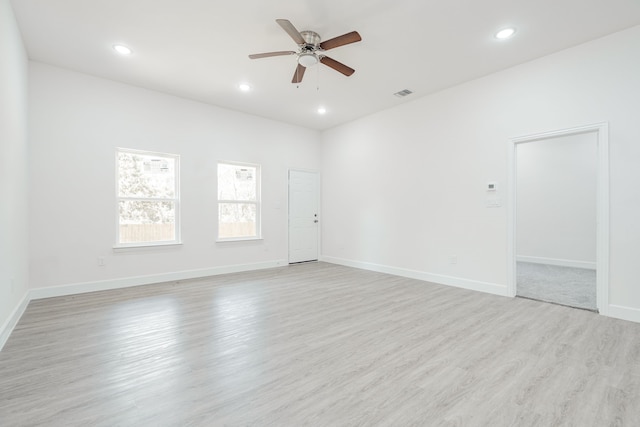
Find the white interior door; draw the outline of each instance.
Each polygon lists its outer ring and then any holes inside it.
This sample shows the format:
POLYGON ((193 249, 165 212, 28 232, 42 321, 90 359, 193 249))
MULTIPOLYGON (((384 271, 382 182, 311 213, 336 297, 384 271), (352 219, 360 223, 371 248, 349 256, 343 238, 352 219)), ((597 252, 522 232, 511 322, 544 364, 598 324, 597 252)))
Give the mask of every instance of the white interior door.
POLYGON ((318 259, 318 227, 319 223, 318 208, 318 174, 313 172, 290 170, 289 175, 289 263, 295 263, 309 261, 314 261, 318 259))

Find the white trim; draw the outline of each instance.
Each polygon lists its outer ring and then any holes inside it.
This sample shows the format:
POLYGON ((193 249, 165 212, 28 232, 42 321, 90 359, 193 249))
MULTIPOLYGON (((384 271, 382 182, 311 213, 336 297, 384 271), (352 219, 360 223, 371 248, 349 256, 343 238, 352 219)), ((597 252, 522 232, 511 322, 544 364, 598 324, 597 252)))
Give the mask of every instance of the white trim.
POLYGON ((224 266, 151 275, 130 277, 99 281, 72 284, 50 287, 32 289, 30 293, 30 299, 39 299, 77 294, 116 289, 159 283, 182 280, 193 279, 232 273, 266 269, 288 265, 285 260, 275 260, 265 262, 224 266))
POLYGON ((633 322, 640 323, 640 309, 630 307, 615 305, 611 304, 608 308, 608 316, 614 318, 625 320, 633 322))
POLYGON ((131 201, 152 202, 169 202, 174 203, 176 199, 166 198, 147 198, 143 197, 119 196, 119 200, 124 201, 131 201))
POLYGON ((508 144, 508 171, 507 192, 508 196, 507 207, 507 295, 510 297, 516 297, 516 236, 515 232, 516 226, 515 220, 516 216, 516 142, 512 139, 508 144))
POLYGON ((609 194, 609 134, 608 123, 601 123, 596 126, 598 130, 598 156, 597 199, 597 267, 596 273, 598 306, 601 314, 609 315, 610 304, 609 303, 609 247, 610 243, 609 230, 610 230, 609 219, 610 199, 609 194))
POLYGON ((420 271, 389 266, 328 256, 321 256, 320 261, 356 268, 420 280, 445 285, 502 296, 508 296, 507 291, 507 286, 494 283, 478 281, 474 280, 420 271))
POLYGON ((240 237, 238 238, 231 238, 219 239, 214 242, 216 243, 220 243, 237 242, 258 241, 262 241, 265 239, 262 237, 240 237))
POLYGON ((8 340, 15 327, 24 313, 24 312, 30 301, 30 292, 27 292, 0 329, 0 352, 8 340))
POLYGON ((592 132, 596 132, 608 129, 608 123, 606 122, 592 124, 574 127, 572 128, 562 129, 517 137, 511 139, 511 143, 516 143, 531 142, 543 140, 565 136, 574 135, 592 132))
POLYGON ((507 288, 507 294, 514 298, 516 294, 516 283, 515 279, 516 269, 516 175, 516 146, 521 143, 525 143, 563 136, 573 135, 591 132, 596 132, 598 140, 597 193, 597 252, 596 261, 597 307, 601 315, 608 315, 609 307, 609 172, 609 152, 608 123, 604 122, 594 124, 518 137, 511 139, 508 144, 508 168, 509 178, 508 185, 509 197, 507 214, 508 238, 507 244, 508 256, 507 271, 508 275, 507 288))
POLYGON ((218 164, 222 163, 225 164, 237 166, 247 166, 252 167, 261 168, 261 164, 259 163, 244 162, 238 161, 218 160, 217 163, 218 164))
POLYGON ((596 270, 597 264, 596 262, 575 260, 559 259, 541 257, 518 255, 516 257, 516 261, 521 262, 550 265, 566 267, 586 269, 592 270, 596 270))
POLYGON ((169 241, 167 244, 160 241, 155 243, 138 243, 124 244, 113 246, 114 252, 125 252, 129 250, 135 251, 135 250, 155 248, 178 246, 178 247, 183 245, 183 242, 179 242, 169 241))

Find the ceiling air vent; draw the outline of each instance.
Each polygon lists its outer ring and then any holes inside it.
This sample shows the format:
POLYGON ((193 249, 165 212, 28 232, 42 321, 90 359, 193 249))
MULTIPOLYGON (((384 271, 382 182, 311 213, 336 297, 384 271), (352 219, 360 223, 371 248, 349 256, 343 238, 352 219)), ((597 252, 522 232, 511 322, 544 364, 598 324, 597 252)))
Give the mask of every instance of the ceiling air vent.
POLYGON ((395 93, 394 95, 397 97, 404 97, 409 95, 413 93, 411 90, 406 89, 395 93))

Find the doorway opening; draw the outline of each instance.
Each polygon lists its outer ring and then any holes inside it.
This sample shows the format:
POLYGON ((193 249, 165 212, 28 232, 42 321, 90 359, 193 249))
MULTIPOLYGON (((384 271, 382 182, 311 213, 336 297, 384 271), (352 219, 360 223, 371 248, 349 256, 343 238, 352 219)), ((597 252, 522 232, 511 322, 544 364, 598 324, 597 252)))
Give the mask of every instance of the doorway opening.
POLYGON ((509 243, 509 295, 529 298, 606 313, 608 305, 608 204, 608 128, 606 123, 591 125, 526 136, 512 139, 509 144, 510 162, 509 243))

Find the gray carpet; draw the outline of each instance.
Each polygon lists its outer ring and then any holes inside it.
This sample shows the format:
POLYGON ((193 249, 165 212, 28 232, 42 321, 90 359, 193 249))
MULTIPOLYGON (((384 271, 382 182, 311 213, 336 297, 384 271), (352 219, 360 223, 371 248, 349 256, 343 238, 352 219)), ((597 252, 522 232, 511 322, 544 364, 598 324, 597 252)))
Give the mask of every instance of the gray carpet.
POLYGON ((517 295, 523 297, 585 309, 596 310, 596 270, 555 266, 522 262, 517 262, 517 295))

